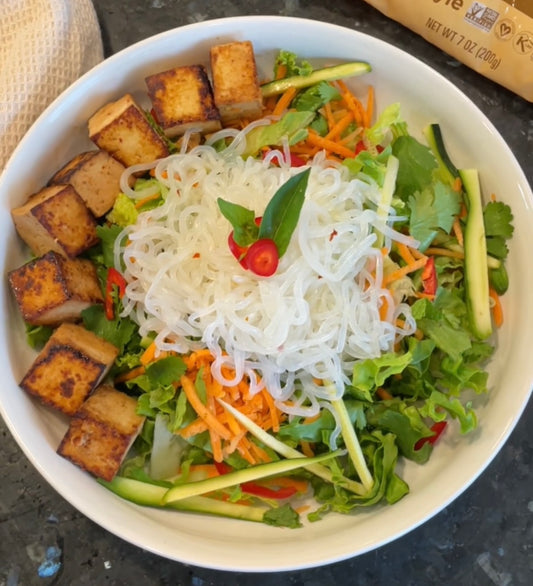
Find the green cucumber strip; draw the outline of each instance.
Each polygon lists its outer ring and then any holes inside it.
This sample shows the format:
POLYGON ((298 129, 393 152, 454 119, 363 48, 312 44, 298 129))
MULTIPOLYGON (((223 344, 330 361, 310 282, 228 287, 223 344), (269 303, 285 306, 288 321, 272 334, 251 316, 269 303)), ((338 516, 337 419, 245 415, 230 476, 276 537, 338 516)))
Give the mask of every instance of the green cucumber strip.
POLYGON ((353 426, 351 422, 344 402, 342 399, 331 400, 331 404, 338 416, 341 427, 341 432, 347 449, 356 471, 366 491, 370 491, 372 489, 374 482, 373 478, 368 468, 353 426))
POLYGON ((470 325, 475 336, 480 339, 487 339, 492 333, 492 323, 490 310, 489 289, 489 279, 488 275, 486 241, 483 214, 483 207, 478 173, 476 169, 463 169, 458 171, 464 187, 468 212, 464 236, 465 262, 464 260, 466 302, 470 325))
POLYGON ((306 76, 293 76, 269 82, 261 86, 261 90, 263 97, 268 97, 282 93, 292 86, 298 89, 312 86, 322 81, 331 81, 343 78, 364 74, 370 72, 371 68, 370 64, 366 62, 356 61, 318 69, 306 76))
POLYGON ((163 497, 164 504, 171 503, 184 499, 218 490, 220 490, 248 482, 271 476, 287 473, 298 468, 324 461, 336 457, 342 452, 338 451, 310 458, 297 458, 286 460, 282 460, 234 471, 223 475, 196 482, 188 483, 170 488, 163 497))
POLYGON ((113 480, 109 482, 100 479, 99 483, 124 499, 139 505, 160 508, 170 508, 176 510, 207 514, 256 522, 262 522, 264 513, 270 509, 265 507, 251 506, 222 501, 206 497, 198 496, 191 497, 167 504, 163 504, 163 498, 168 491, 167 487, 140 481, 133 479, 119 476, 115 476, 113 480))
POLYGON ((440 125, 436 123, 427 126, 423 132, 444 176, 450 185, 454 184, 455 179, 459 177, 459 172, 451 160, 445 147, 440 125))
MULTIPOLYGON (((253 435, 266 446, 270 448, 279 454, 287 458, 301 458, 306 457, 301 452, 287 445, 265 431, 250 419, 232 406, 220 399, 216 400, 226 409, 253 435)), ((346 490, 363 497, 367 492, 365 488, 361 483, 346 477, 337 477, 333 478, 333 472, 328 468, 320 464, 313 464, 306 467, 306 470, 328 482, 333 484, 337 484, 346 490)))
MULTIPOLYGON (((383 185, 381 190, 380 199, 377 210, 377 215, 380 221, 381 222, 385 223, 389 214, 396 183, 399 167, 399 160, 395 155, 390 155, 387 161, 386 171, 383 185)), ((383 246, 384 240, 384 235, 379 229, 379 224, 377 227, 377 239, 374 247, 380 248, 383 246)))

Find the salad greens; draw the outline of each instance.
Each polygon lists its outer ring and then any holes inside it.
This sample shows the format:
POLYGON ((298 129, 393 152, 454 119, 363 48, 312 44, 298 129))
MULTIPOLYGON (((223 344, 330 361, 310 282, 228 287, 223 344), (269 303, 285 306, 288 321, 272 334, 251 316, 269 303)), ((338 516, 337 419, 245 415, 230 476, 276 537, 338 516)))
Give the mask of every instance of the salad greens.
MULTIPOLYGON (((456 420, 462 434, 476 429, 477 421, 471 398, 466 399, 464 391, 480 394, 489 390, 485 365, 494 349, 489 339, 480 339, 472 325, 465 277, 466 263, 474 263, 489 275, 491 286, 501 295, 509 284, 504 265, 508 252, 507 242, 513 233, 511 208, 499 201, 490 201, 480 210, 487 252, 469 259, 461 234, 468 222, 467 198, 445 149, 441 134, 439 146, 425 144, 411 134, 397 104, 389 105, 373 124, 362 128, 354 119, 341 133, 354 156, 341 161, 353 177, 380 188, 383 206, 392 205, 400 219, 394 227, 420 241, 416 258, 411 258, 396 244, 387 253, 385 274, 394 296, 410 305, 417 325, 417 333, 402 340, 393 351, 356 363, 342 398, 331 400, 331 409, 323 408, 314 420, 299 416, 281 419, 278 430, 265 430, 222 398, 218 401, 247 430, 252 444, 269 456, 270 463, 255 471, 237 450, 223 460, 231 471, 217 469, 218 476, 210 478, 213 466, 213 436, 205 429, 188 436, 178 435, 198 418, 190 396, 177 384, 188 371, 186 356, 165 356, 144 366, 142 359, 153 340, 140 338, 136 324, 116 311, 110 321, 101 307, 92 307, 83 313, 84 326, 121 348, 111 374, 117 385, 138 398, 138 412, 148 419, 120 473, 111 483, 101 483, 125 498, 141 504, 206 512, 291 527, 301 526, 293 500, 313 495, 319 506, 306 515, 313 522, 331 511, 343 513, 381 503, 393 504, 410 492, 397 470, 401 458, 423 465, 431 456, 435 440, 450 420, 456 420), (337 443, 343 452, 332 452, 331 443, 337 443), (291 501, 282 488, 290 485, 291 501), (427 267, 419 262, 432 255, 427 267), (334 439, 340 421, 341 435, 334 439), (403 271, 398 279, 391 278, 398 271, 403 271)), ((319 78, 317 82, 296 92, 292 109, 273 124, 257 127, 248 134, 245 156, 260 156, 261 147, 276 148, 286 136, 290 146, 304 140, 310 131, 326 138, 328 126, 324 105, 340 98, 339 88, 319 78)), ((139 211, 131 200, 122 193, 99 233, 102 244, 91 253, 102 274, 113 265, 112 247, 123 226, 135 222, 139 211)), ((285 77, 303 76, 312 80, 312 65, 283 50, 276 61, 276 68, 285 67, 285 77)), ((194 376, 194 400, 205 406, 208 401, 202 369, 194 376)), ((257 238, 253 212, 246 214, 246 222, 257 238)), ((156 179, 139 179, 139 186, 158 185, 156 179)), ((235 216, 235 209, 221 204, 223 215, 235 216)), ((160 197, 148 205, 158 205, 167 195, 160 185, 160 197)), ((122 303, 115 291, 113 301, 118 311, 122 303)), ((41 329, 32 334, 41 338, 41 329)))

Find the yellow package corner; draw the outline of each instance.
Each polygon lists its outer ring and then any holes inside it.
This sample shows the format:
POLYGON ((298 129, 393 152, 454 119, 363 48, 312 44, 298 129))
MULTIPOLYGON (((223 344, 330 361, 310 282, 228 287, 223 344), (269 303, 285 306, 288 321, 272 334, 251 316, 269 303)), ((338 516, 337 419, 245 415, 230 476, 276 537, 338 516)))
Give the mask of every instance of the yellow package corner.
POLYGON ((528 101, 533 102, 533 0, 424 0, 364 0, 387 16, 409 28, 456 59, 484 76, 514 92, 528 101))

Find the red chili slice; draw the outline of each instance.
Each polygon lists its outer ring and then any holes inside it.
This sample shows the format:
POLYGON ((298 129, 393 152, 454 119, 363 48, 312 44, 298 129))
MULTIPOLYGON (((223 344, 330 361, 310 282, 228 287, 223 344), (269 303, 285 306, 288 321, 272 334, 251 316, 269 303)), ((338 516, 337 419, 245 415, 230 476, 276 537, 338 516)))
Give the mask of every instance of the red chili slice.
POLYGON ((119 298, 122 298, 125 292, 126 282, 123 276, 114 268, 111 266, 108 270, 106 285, 105 302, 105 313, 108 320, 114 320, 114 306, 112 292, 113 294, 114 287, 117 287, 119 298))
POLYGON ((435 258, 430 256, 426 263, 422 272, 422 280, 424 291, 427 295, 435 295, 437 290, 438 283, 437 282, 437 275, 435 265, 435 258))
POLYGON ((247 269, 247 263, 245 260, 245 256, 247 251, 247 247, 242 247, 237 244, 234 239, 233 232, 232 230, 228 237, 228 246, 230 250, 234 256, 236 258, 243 268, 247 269))
POLYGON ((428 437, 422 438, 415 443, 414 449, 417 450, 421 449, 426 443, 434 444, 443 432, 447 425, 447 421, 435 422, 430 429, 434 432, 434 435, 428 437))
MULTIPOLYGON (((260 497, 282 500, 290 497, 297 493, 297 489, 294 487, 282 487, 275 489, 263 486, 255 482, 251 481, 240 484, 243 493, 249 494, 260 497)), ((215 462, 215 466, 219 474, 222 475, 226 474, 232 471, 232 468, 224 462, 215 462)))
MULTIPOLYGON (((297 155, 296 155, 292 153, 289 154, 289 158, 290 166, 293 167, 300 167, 306 165, 306 161, 297 155)), ((272 151, 268 150, 265 150, 264 152, 263 150, 263 158, 265 158, 268 153, 272 151)), ((273 159, 271 163, 277 166, 277 159, 273 159)))
MULTIPOLYGON (((249 247, 243 247, 237 244, 234 239, 234 233, 232 230, 228 237, 228 246, 230 250, 234 256, 239 262, 244 269, 248 269, 247 262, 245 259, 246 252, 247 252, 249 247)), ((263 217, 257 217, 253 220, 257 226, 260 226, 263 217)))
POLYGON ((279 262, 279 255, 278 250, 274 241, 270 239, 260 239, 253 243, 249 248, 244 258, 247 264, 247 268, 258 275, 267 277, 272 275, 276 272, 279 262))

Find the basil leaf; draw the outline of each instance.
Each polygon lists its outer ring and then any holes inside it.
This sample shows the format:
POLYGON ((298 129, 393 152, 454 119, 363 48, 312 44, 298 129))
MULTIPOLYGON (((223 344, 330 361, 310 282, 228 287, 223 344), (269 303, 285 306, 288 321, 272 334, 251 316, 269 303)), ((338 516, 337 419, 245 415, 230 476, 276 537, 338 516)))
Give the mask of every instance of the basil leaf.
POLYGON ((269 202, 264 212, 259 230, 258 239, 270 239, 275 242, 280 258, 285 253, 297 224, 301 209, 305 199, 305 192, 307 187, 310 169, 308 169, 292 177, 280 187, 269 202))
POLYGON ((233 228, 233 238, 236 244, 243 247, 248 246, 257 240, 258 234, 258 228, 255 222, 255 215, 254 211, 248 209, 243 206, 218 198, 217 201, 219 208, 224 217, 230 222, 233 228))

